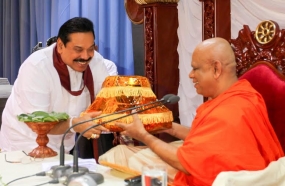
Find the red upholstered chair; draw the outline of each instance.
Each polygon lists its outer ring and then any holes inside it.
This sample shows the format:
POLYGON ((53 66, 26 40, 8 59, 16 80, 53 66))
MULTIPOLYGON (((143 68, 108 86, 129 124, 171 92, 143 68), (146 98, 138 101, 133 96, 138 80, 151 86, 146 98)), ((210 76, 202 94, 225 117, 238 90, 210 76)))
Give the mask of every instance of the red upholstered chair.
POLYGON ((240 79, 247 79, 252 85, 263 97, 265 101, 268 113, 269 119, 281 144, 284 152, 285 152, 285 43, 285 29, 279 29, 279 26, 275 21, 267 20, 260 23, 254 32, 250 30, 249 26, 245 25, 239 32, 238 37, 229 41, 235 53, 237 65, 237 74, 240 79))
POLYGON ((258 62, 254 64, 251 68, 242 75, 239 79, 247 79, 251 84, 263 97, 265 101, 268 113, 269 119, 272 125, 284 151, 285 149, 285 91, 285 76, 278 72, 277 69, 268 62, 262 61, 263 62, 258 62))
MULTIPOLYGON (((272 125, 284 151, 285 149, 285 76, 273 66, 270 62, 266 61, 260 61, 256 62, 241 75, 238 79, 247 79, 251 84, 263 97, 265 101, 268 113, 269 119, 272 125)), ((222 172, 218 175, 214 181, 213 186, 222 186, 229 185, 229 183, 233 183, 235 185, 274 185, 278 186, 285 185, 285 157, 281 157, 276 161, 271 162, 265 169, 256 171, 248 171, 244 170, 240 171, 228 171, 222 172)))

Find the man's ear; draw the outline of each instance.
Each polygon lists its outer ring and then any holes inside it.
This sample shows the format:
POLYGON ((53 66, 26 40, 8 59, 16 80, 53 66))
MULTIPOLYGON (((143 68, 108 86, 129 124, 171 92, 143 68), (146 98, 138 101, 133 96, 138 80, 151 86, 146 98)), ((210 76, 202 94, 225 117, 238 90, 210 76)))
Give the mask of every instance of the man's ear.
POLYGON ((94 47, 95 51, 99 52, 98 51, 98 47, 95 43, 94 47))
POLYGON ((213 63, 214 73, 214 78, 217 79, 218 79, 222 72, 222 65, 220 61, 216 61, 213 63))
POLYGON ((58 38, 57 43, 57 49, 58 53, 60 53, 61 55, 63 48, 63 43, 60 38, 58 38))

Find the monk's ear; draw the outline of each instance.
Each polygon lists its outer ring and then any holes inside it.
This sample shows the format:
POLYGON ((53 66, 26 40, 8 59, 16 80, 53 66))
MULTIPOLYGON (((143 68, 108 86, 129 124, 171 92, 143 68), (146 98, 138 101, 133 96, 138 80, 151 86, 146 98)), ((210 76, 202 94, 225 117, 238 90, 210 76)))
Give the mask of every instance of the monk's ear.
POLYGON ((217 79, 219 78, 222 72, 222 65, 220 61, 217 61, 213 62, 213 68, 214 74, 214 78, 217 79))

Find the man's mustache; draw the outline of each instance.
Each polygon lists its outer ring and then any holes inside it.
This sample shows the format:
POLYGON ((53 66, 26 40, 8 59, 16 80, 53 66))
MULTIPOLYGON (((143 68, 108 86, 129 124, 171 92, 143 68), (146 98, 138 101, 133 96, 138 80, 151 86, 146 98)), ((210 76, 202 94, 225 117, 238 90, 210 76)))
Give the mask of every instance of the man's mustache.
POLYGON ((88 63, 92 58, 91 57, 87 59, 77 58, 79 59, 75 59, 72 61, 77 62, 88 63))

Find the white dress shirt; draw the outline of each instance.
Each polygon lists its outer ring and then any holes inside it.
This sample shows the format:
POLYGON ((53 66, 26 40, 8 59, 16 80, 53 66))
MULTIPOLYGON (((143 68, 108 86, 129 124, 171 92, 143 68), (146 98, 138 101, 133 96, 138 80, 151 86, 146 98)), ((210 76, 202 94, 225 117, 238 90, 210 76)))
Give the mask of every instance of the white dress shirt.
POLYGON ((107 59, 104 59, 104 63, 107 68, 107 70, 110 76, 113 76, 118 75, 117 67, 115 63, 107 59))
MULTIPOLYGON (((15 82, 10 96, 8 99, 2 115, 2 124, 0 134, 0 147, 3 151, 26 150, 31 150, 38 146, 36 142, 37 135, 24 123, 17 120, 17 115, 24 113, 31 113, 35 111, 58 112, 65 112, 70 116, 79 116, 81 112, 85 110, 90 104, 90 95, 86 86, 80 96, 74 96, 67 92, 61 85, 58 73, 54 67, 52 55, 55 44, 51 45, 51 46, 33 53, 28 57, 20 67, 18 76, 15 82)), ((103 82, 108 75, 107 69, 104 63, 104 58, 99 53, 95 52, 95 54, 89 65, 93 75, 94 87, 95 96, 100 90, 103 82)), ((74 71, 70 68, 67 68, 70 74, 71 88, 73 90, 79 90, 82 85, 82 73, 74 71)), ((48 146, 54 150, 59 151, 62 135, 48 135, 49 139, 48 146)), ((69 132, 64 141, 66 152, 70 151, 74 145, 75 134, 69 132)))

